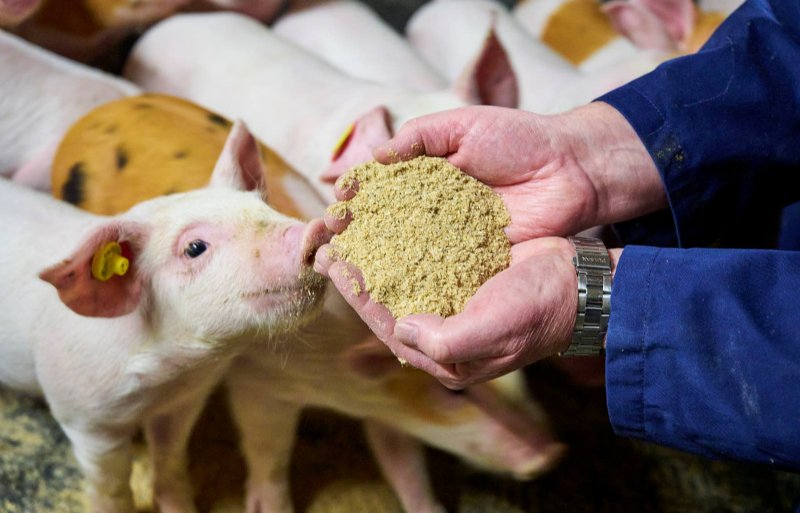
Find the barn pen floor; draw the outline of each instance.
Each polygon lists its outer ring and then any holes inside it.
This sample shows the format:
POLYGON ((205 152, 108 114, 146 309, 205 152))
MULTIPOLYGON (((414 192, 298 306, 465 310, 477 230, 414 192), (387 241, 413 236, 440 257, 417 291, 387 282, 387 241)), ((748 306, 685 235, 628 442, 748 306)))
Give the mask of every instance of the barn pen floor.
MULTIPOLYGON (((429 450, 429 464, 437 494, 450 511, 462 513, 483 512, 510 513, 534 512, 551 513, 611 512, 662 513, 788 513, 800 504, 800 475, 757 466, 708 460, 665 448, 613 436, 608 424, 602 390, 576 387, 542 363, 528 371, 532 389, 545 406, 559 435, 571 448, 565 460, 553 472, 533 482, 521 483, 470 469, 445 453, 429 450)), ((43 403, 0 388, 0 511, 11 513, 85 513, 80 474, 67 441, 43 403)), ((302 420, 291 469, 293 499, 297 513, 401 513, 399 502, 373 462, 357 422, 320 411, 309 411, 302 420)), ((236 440, 221 394, 215 396, 204 414, 191 442, 192 472, 200 512, 241 513, 244 467, 236 448, 236 440)), ((150 511, 147 460, 139 442, 133 480, 136 498, 141 512, 150 511)))

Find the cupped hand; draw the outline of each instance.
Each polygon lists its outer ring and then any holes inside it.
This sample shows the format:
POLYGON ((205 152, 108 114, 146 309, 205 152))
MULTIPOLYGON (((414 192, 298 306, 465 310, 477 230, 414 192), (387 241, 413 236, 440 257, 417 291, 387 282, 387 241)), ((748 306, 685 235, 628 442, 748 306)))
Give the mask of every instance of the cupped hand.
POLYGON ((511 266, 484 283, 467 303, 462 313, 446 318, 429 314, 411 315, 395 320, 386 308, 372 300, 366 290, 361 272, 349 263, 332 259, 329 244, 318 250, 315 269, 330 278, 338 290, 378 337, 402 360, 433 375, 449 388, 458 389, 496 377, 568 348, 576 315, 577 283, 572 260, 574 249, 565 238, 547 237, 512 245, 511 266))
MULTIPOLYGON (((665 207, 666 201, 659 175, 649 154, 630 125, 614 108, 602 103, 594 103, 557 116, 544 116, 520 110, 481 106, 463 108, 424 116, 407 122, 391 140, 373 150, 378 162, 389 163, 424 155, 444 157, 468 174, 490 186, 503 198, 512 220, 506 232, 513 243, 543 236, 566 236, 594 226, 628 219, 665 207)), ((341 191, 341 180, 336 188, 341 197, 348 191, 341 191)))

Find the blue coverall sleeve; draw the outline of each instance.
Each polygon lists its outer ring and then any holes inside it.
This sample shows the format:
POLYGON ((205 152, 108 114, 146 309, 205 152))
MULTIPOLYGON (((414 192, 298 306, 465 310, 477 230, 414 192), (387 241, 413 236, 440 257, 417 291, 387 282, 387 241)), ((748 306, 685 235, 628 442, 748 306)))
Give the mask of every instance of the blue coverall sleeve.
MULTIPOLYGON (((606 386, 610 418, 616 432, 706 455, 737 459, 800 470, 800 252, 733 249, 685 249, 626 246, 614 279, 606 361, 606 386)), ((749 0, 722 25, 700 53, 667 62, 651 73, 600 98, 620 111, 635 129, 657 165, 667 194, 670 210, 618 225, 623 241, 685 248, 708 246, 726 239, 735 247, 776 247, 749 243, 730 234, 751 234, 770 229, 764 220, 777 219, 782 208, 800 199, 800 1, 791 0, 749 0)))
MULTIPOLYGON (((800 2, 781 0, 749 0, 728 18, 698 53, 666 62, 650 73, 599 98, 619 110, 634 127, 659 169, 667 193, 670 211, 618 225, 624 242, 687 247, 709 245, 756 226, 766 231, 765 218, 778 219, 782 208, 800 199, 800 2)), ((748 244, 737 244, 734 236, 734 247, 755 247, 748 244)))
POLYGON ((617 433, 709 456, 757 462, 800 471, 800 307, 796 296, 800 283, 800 252, 766 250, 686 249, 629 246, 624 249, 615 276, 606 357, 606 387, 610 420, 617 433))

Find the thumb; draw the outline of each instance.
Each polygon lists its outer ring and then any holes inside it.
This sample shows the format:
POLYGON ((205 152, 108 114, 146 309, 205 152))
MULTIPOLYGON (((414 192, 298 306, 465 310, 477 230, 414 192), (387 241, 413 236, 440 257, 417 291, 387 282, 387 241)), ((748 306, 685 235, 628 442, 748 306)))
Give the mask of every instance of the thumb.
POLYGON ((393 138, 373 149, 373 156, 379 163, 388 164, 408 160, 423 155, 444 157, 457 151, 466 129, 459 109, 427 115, 414 119, 405 123, 393 138))

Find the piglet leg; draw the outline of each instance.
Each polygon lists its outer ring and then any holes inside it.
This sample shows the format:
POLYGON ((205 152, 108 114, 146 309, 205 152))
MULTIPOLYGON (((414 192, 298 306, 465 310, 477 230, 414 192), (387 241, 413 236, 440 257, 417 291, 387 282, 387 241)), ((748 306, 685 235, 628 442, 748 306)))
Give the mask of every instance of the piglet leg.
POLYGON ((63 426, 64 431, 72 443, 73 451, 86 480, 87 492, 92 513, 134 513, 133 497, 129 484, 132 466, 131 439, 133 433, 101 433, 85 431, 67 426, 63 426))
POLYGON ((234 372, 227 380, 228 389, 232 413, 240 432, 240 447, 248 466, 248 478, 246 488, 246 502, 245 513, 293 513, 289 484, 289 469, 294 440, 301 409, 296 405, 275 399, 263 396, 263 388, 249 387, 246 379, 234 372))
POLYGON ((391 484, 398 496, 405 511, 411 513, 445 513, 445 508, 434 498, 427 470, 423 446, 415 439, 374 420, 365 420, 365 427, 366 436, 384 476, 391 484))
POLYGON ((192 400, 185 402, 166 414, 156 415, 145 424, 145 434, 153 467, 153 496, 157 511, 161 513, 192 513, 196 511, 193 498, 193 491, 188 473, 188 460, 187 447, 191 432, 204 405, 206 394, 200 394, 192 400))

